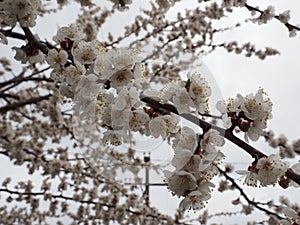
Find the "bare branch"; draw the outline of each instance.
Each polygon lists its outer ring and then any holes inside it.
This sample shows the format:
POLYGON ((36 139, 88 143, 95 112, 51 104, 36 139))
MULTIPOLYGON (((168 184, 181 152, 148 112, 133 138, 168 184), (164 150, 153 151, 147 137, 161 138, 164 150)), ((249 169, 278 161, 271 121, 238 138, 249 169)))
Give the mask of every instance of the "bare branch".
POLYGON ((26 105, 33 104, 35 104, 44 100, 47 100, 53 95, 49 94, 48 95, 36 97, 31 98, 25 101, 22 101, 14 103, 4 106, 0 108, 0 114, 4 114, 11 110, 16 110, 18 108, 22 107, 26 105))

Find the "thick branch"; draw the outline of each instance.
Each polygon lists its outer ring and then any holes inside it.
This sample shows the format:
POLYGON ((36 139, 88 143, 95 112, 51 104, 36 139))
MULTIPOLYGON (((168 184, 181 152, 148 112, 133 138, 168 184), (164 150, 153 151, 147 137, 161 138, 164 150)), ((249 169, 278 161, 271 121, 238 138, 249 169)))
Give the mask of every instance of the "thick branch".
POLYGON ((11 30, 6 30, 0 29, 0 32, 4 34, 4 36, 18 39, 22 40, 26 40, 26 36, 22 34, 15 32, 14 32, 11 30))
POLYGON ((28 27, 23 27, 22 25, 22 28, 25 34, 27 39, 32 46, 36 47, 41 50, 44 54, 47 54, 49 49, 48 48, 47 46, 42 43, 38 40, 36 38, 28 27))
POLYGON ((13 98, 19 100, 19 96, 13 94, 0 92, 0 98, 13 98))

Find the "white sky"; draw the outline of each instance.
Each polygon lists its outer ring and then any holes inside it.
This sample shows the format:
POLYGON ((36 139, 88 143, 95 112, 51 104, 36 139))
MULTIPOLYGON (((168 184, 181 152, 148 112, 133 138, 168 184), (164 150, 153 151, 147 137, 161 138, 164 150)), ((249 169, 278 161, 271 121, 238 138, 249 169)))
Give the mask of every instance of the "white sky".
MULTIPOLYGON (((263 61, 256 58, 246 58, 241 55, 236 55, 232 53, 228 53, 222 49, 216 51, 204 58, 203 61, 210 71, 212 76, 218 82, 212 86, 219 87, 219 94, 226 98, 230 96, 234 97, 237 93, 246 94, 256 92, 259 87, 263 87, 269 95, 274 104, 273 109, 273 119, 271 120, 269 128, 274 130, 277 135, 282 133, 286 134, 290 141, 300 137, 300 109, 299 105, 300 101, 300 74, 299 70, 300 48, 300 33, 296 38, 290 39, 286 28, 276 20, 266 25, 261 26, 249 24, 233 31, 220 37, 220 41, 225 41, 237 40, 241 43, 251 42, 256 43, 260 47, 269 46, 278 49, 282 55, 269 57, 263 61)), ((57 15, 49 17, 47 16, 38 20, 37 27, 34 29, 43 40, 46 37, 49 41, 55 33, 58 25, 66 25, 74 21, 78 9, 77 5, 68 7, 57 15)), ((169 193, 165 187, 151 187, 151 202, 163 212, 171 213, 178 207, 178 200, 169 193)), ((299 0, 287 0, 261 1, 249 1, 250 5, 267 6, 271 4, 276 6, 276 14, 290 8, 292 17, 291 22, 295 24, 300 23, 300 4, 299 0)), ((238 192, 226 193, 221 195, 215 192, 213 192, 214 197, 209 201, 208 208, 210 212, 219 212, 225 209, 229 211, 234 211, 237 209, 230 202, 233 196, 238 196, 238 192)), ((247 163, 251 163, 251 158, 239 149, 227 144, 224 152, 227 157, 226 161, 232 161, 237 163, 235 167, 247 169, 247 163)), ((272 192, 266 192, 265 189, 254 190, 251 188, 246 188, 247 192, 251 192, 253 197, 266 201, 283 194, 293 196, 295 200, 295 192, 299 193, 299 190, 284 190, 276 187, 272 192)), ((107 29, 113 28, 118 29, 120 21, 130 22, 134 18, 132 14, 124 13, 118 16, 107 29)), ((237 223, 243 224, 243 219, 235 220, 234 217, 221 217, 214 221, 218 223, 229 224, 237 223)), ((153 158, 169 159, 169 153, 162 156, 158 149, 153 152, 153 158)), ((267 154, 273 151, 261 141, 254 146, 261 147, 267 154)), ((236 16, 228 19, 231 22, 237 21, 238 16, 242 16, 247 10, 243 9, 236 16)), ((147 1, 137 0, 134 6, 137 11, 147 1)), ((1 51, 0 55, 2 58, 4 52, 7 54, 12 54, 9 49, 2 46, 0 47, 6 51, 1 51)), ((255 217, 246 217, 247 220, 253 220, 261 217, 263 215, 259 214, 255 217)), ((188 6, 197 1, 186 0, 184 4, 188 6)), ((152 182, 161 182, 160 177, 154 176, 152 182)), ((106 35, 106 30, 102 30, 99 35, 100 38, 106 35)), ((300 195, 297 194, 298 202, 300 202, 300 195)), ((192 216, 197 216, 198 214, 191 213, 192 216)), ((17 169, 16 173, 20 173, 17 169)))

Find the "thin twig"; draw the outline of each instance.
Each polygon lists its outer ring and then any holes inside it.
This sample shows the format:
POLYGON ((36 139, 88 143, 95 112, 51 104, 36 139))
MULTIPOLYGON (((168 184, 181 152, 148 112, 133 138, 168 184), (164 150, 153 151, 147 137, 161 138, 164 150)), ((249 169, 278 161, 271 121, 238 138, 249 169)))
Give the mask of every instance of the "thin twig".
POLYGON ((283 219, 284 218, 280 216, 276 213, 264 208, 258 205, 261 203, 257 202, 256 202, 250 199, 244 191, 235 181, 232 177, 231 177, 224 171, 220 168, 218 167, 219 172, 228 180, 229 180, 236 189, 239 190, 240 193, 243 197, 248 203, 248 204, 252 205, 256 208, 266 213, 266 214, 275 216, 279 219, 283 219))
POLYGON ((36 97, 31 98, 27 100, 14 103, 4 106, 0 108, 0 114, 4 114, 11 110, 16 110, 18 108, 22 107, 26 105, 33 104, 35 104, 44 100, 47 100, 53 95, 49 94, 48 95, 36 97))
MULTIPOLYGON (((4 192, 10 194, 10 195, 27 196, 43 196, 46 194, 50 194, 49 196, 54 199, 59 199, 71 201, 76 202, 82 204, 99 205, 103 207, 112 208, 117 208, 118 206, 119 205, 115 205, 106 203, 102 203, 97 201, 89 200, 76 200, 72 197, 66 196, 61 193, 62 194, 57 194, 57 195, 45 192, 46 191, 40 192, 23 192, 7 189, 9 188, 0 188, 0 192, 4 192)), ((141 215, 158 220, 162 220, 164 221, 168 219, 163 216, 163 215, 158 213, 157 215, 149 213, 145 214, 145 212, 143 212, 135 211, 129 208, 126 208, 126 211, 137 216, 141 216, 141 215)), ((175 224, 188 225, 187 223, 177 222, 179 221, 175 221, 174 220, 175 224)))
MULTIPOLYGON (((299 27, 294 25, 287 22, 288 23, 283 23, 288 29, 289 31, 294 30, 300 31, 300 28, 299 27)), ((264 12, 261 10, 255 7, 251 6, 250 5, 246 3, 245 6, 249 11, 254 11, 260 13, 262 15, 264 12)), ((278 15, 276 15, 275 18, 281 22, 281 21, 278 15)))

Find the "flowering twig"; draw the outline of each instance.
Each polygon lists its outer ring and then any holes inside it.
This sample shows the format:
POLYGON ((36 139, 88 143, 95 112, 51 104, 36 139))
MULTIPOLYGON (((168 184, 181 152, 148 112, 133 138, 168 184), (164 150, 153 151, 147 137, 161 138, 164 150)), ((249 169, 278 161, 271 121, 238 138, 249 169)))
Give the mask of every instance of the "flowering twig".
MULTIPOLYGON (((190 114, 179 114, 177 110, 173 105, 169 104, 162 104, 157 101, 154 99, 145 96, 141 96, 141 100, 146 103, 150 106, 156 109, 163 109, 176 114, 199 126, 205 131, 212 129, 219 131, 219 133, 224 135, 224 137, 247 152, 249 154, 256 160, 266 156, 265 154, 240 139, 233 134, 232 130, 228 129, 224 129, 215 125, 209 123, 205 121, 190 114)), ((286 176, 290 179, 291 179, 297 183, 300 184, 300 175, 295 173, 291 170, 287 170, 286 172, 286 176)))
MULTIPOLYGON (((48 194, 50 195, 48 196, 54 199, 59 199, 71 201, 76 202, 83 204, 99 205, 103 207, 112 208, 117 208, 118 206, 116 205, 98 202, 91 200, 77 200, 72 197, 66 196, 61 193, 56 195, 51 193, 46 193, 45 191, 41 192, 22 192, 14 190, 11 190, 7 188, 0 188, 0 192, 2 192, 7 193, 11 195, 26 196, 44 196, 48 194)), ((124 209, 128 212, 137 216, 144 216, 158 220, 168 220, 164 216, 158 213, 157 215, 149 213, 145 214, 144 212, 135 211, 129 208, 124 209)), ((189 225, 187 223, 177 222, 179 221, 174 221, 175 224, 185 225, 189 225)))
POLYGON ((252 205, 256 208, 266 213, 266 214, 275 216, 279 219, 283 219, 284 218, 280 216, 276 213, 264 208, 259 205, 261 203, 257 202, 256 202, 250 199, 244 191, 235 181, 232 177, 231 177, 224 171, 219 167, 218 168, 219 172, 228 180, 229 180, 236 189, 239 190, 240 193, 243 197, 248 203, 248 204, 252 205))
MULTIPOLYGON (((287 22, 286 23, 282 23, 288 28, 289 31, 294 30, 300 31, 300 28, 299 27, 294 25, 287 22)), ((249 11, 254 11, 260 13, 262 15, 264 12, 261 10, 246 3, 245 6, 249 11)), ((277 15, 275 15, 275 18, 280 21, 281 21, 279 16, 277 15)))

